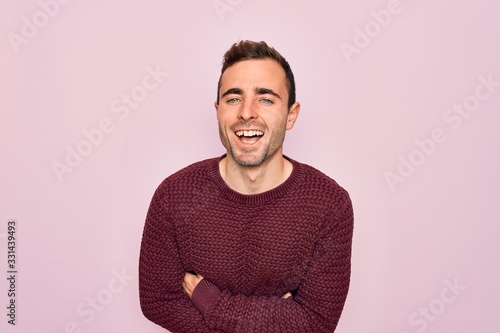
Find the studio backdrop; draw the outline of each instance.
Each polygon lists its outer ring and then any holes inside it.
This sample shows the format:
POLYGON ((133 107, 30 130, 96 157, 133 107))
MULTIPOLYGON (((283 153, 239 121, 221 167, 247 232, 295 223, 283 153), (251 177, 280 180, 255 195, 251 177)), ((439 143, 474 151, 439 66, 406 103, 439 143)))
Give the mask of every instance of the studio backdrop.
POLYGON ((499 333, 497 318, 500 307, 499 225, 500 221, 500 130, 500 4, 494 0, 468 1, 437 0, 299 1, 228 0, 160 1, 3 0, 0 5, 0 236, 0 330, 7 333, 166 332, 142 316, 138 296, 138 258, 145 217, 153 192, 164 178, 193 162, 222 155, 214 106, 223 53, 238 40, 264 40, 282 53, 293 67, 302 110, 294 128, 288 132, 283 152, 292 158, 320 169, 349 191, 354 205, 355 222, 351 282, 345 308, 336 333, 422 333, 499 333))

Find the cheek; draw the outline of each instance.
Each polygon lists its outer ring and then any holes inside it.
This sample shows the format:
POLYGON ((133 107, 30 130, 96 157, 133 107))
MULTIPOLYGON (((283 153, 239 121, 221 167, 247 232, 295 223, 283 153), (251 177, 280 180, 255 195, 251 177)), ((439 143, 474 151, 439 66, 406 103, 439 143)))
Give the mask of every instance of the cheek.
POLYGON ((218 125, 220 130, 225 131, 226 131, 226 127, 228 126, 228 121, 223 117, 218 116, 217 119, 218 125))
POLYGON ((234 113, 227 110, 219 110, 219 111, 217 114, 217 118, 219 123, 227 125, 232 124, 230 123, 235 120, 232 119, 232 113, 234 113))

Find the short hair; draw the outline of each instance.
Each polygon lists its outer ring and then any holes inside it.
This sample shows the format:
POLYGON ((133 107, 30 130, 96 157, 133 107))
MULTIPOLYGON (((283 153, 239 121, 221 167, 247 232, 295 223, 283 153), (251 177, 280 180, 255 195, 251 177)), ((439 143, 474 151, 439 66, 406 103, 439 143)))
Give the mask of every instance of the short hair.
POLYGON ((229 67, 237 63, 245 60, 260 59, 271 59, 277 61, 283 69, 286 77, 285 81, 288 91, 288 109, 295 103, 296 99, 295 82, 293 73, 289 64, 285 58, 280 53, 263 41, 259 42, 245 40, 233 44, 229 50, 224 54, 223 59, 221 72, 218 83, 217 92, 217 103, 219 103, 221 82, 222 76, 229 67))

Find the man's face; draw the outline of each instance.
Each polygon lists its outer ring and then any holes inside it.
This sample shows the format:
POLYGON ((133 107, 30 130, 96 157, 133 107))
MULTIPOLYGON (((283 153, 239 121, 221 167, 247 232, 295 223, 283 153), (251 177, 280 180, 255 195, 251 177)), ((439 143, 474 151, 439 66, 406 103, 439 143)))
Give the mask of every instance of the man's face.
POLYGON ((300 106, 297 102, 288 110, 288 95, 285 72, 276 61, 269 59, 247 60, 239 62, 226 69, 221 78, 220 95, 219 103, 215 103, 219 128, 220 139, 228 152, 228 157, 233 158, 240 166, 258 166, 277 153, 281 153, 286 131, 292 128, 300 110, 300 106))

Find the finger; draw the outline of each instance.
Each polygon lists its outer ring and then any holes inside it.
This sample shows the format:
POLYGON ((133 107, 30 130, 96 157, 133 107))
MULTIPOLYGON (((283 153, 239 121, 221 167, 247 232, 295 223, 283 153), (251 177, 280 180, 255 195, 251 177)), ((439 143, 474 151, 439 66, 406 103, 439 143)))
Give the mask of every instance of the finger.
POLYGON ((291 292, 288 292, 281 297, 283 299, 287 299, 291 297, 292 296, 291 292))
POLYGON ((191 294, 187 288, 186 287, 184 283, 183 282, 182 289, 183 293, 185 294, 190 298, 191 298, 191 294))

